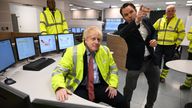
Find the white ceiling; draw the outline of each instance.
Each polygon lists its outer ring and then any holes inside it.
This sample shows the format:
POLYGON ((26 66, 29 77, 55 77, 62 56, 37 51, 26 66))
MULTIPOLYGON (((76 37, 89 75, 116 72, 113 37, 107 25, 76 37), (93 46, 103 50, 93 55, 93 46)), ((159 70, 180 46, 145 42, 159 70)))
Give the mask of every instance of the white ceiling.
MULTIPOLYGON (((69 0, 70 3, 80 6, 87 7, 95 9, 97 9, 101 10, 105 8, 109 8, 110 6, 115 5, 119 7, 121 7, 122 4, 126 2, 123 2, 119 0, 101 0, 105 3, 100 4, 96 4, 92 2, 95 0, 69 0)), ((158 8, 165 9, 166 5, 165 2, 176 1, 176 7, 185 7, 186 5, 187 0, 135 0, 131 3, 138 4, 143 4, 143 5, 152 9, 156 9, 158 8)))

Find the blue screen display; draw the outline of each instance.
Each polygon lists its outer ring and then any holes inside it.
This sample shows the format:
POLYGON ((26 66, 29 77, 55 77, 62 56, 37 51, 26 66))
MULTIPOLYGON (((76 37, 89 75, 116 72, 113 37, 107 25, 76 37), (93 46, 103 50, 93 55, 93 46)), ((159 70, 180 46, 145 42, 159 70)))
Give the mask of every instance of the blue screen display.
POLYGON ((121 22, 117 21, 109 21, 105 23, 105 30, 114 31, 118 29, 119 24, 121 24, 121 22))
POLYGON ((81 28, 81 32, 84 32, 84 28, 81 28))
POLYGON ((43 53, 54 51, 56 51, 56 42, 55 35, 40 35, 39 38, 40 52, 43 53))
POLYGON ((4 71, 6 69, 11 66, 11 65, 15 63, 15 58, 12 47, 10 40, 2 40, 4 41, 0 41, 0 72, 4 71))
POLYGON ((33 37, 23 37, 21 38, 16 38, 16 45, 18 57, 19 61, 20 60, 31 57, 35 55, 35 48, 34 41, 33 37))
POLYGON ((71 28, 71 32, 74 33, 76 33, 76 28, 71 28))
POLYGON ((82 27, 72 27, 71 30, 72 33, 82 33, 84 30, 84 28, 82 27))
POLYGON ((74 38, 73 34, 58 34, 58 37, 59 49, 62 50, 72 46, 74 46, 74 38))
POLYGON ((76 28, 76 33, 81 33, 81 28, 76 28))

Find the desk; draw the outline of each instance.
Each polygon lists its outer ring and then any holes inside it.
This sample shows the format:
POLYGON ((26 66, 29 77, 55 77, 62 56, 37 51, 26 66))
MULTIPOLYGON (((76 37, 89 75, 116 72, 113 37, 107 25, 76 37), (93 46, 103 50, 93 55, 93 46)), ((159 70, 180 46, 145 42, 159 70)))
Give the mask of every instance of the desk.
MULTIPOLYGON (((11 85, 13 87, 25 93, 29 94, 31 101, 32 101, 36 98, 49 100, 53 101, 57 101, 55 94, 51 86, 51 73, 52 71, 56 66, 61 57, 61 54, 57 54, 53 56, 48 56, 51 58, 55 59, 56 61, 56 62, 43 69, 40 71, 27 71, 22 69, 23 64, 17 67, 11 71, 10 72, 14 71, 16 73, 9 75, 7 76, 16 80, 16 83, 11 85)), ((108 106, 106 106, 89 101, 82 98, 74 94, 72 94, 66 102, 69 103, 85 105, 90 106, 106 108, 108 106)))
POLYGON ((166 63, 166 65, 170 68, 177 71, 188 74, 192 74, 192 60, 173 60, 166 63))

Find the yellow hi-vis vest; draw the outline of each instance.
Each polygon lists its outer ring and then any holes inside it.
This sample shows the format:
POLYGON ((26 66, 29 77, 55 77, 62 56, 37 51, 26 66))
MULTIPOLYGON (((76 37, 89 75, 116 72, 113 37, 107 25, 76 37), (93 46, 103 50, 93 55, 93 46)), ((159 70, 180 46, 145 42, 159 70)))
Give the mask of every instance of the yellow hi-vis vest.
POLYGON ((68 26, 64 16, 61 12, 61 10, 60 12, 57 8, 54 12, 54 16, 49 9, 50 8, 46 8, 46 10, 41 13, 40 16, 40 30, 41 34, 45 35, 48 34, 55 34, 64 33, 68 33, 68 26))
POLYGON ((157 32, 158 38, 157 36, 157 41, 159 45, 172 45, 176 44, 177 46, 180 45, 183 40, 185 36, 185 28, 183 23, 181 19, 177 18, 176 15, 171 19, 169 23, 168 22, 166 17, 167 17, 165 14, 164 16, 156 21, 153 26, 155 26, 153 27, 157 30, 158 34, 157 32))
POLYGON ((190 42, 188 48, 189 46, 188 51, 188 52, 192 53, 192 27, 191 27, 187 35, 187 38, 190 42))
MULTIPOLYGON (((54 90, 55 92, 59 87, 64 88, 74 92, 80 83, 82 82, 84 70, 84 61, 83 57, 85 53, 86 49, 86 48, 83 41, 81 44, 79 44, 76 46, 68 48, 67 49, 64 55, 52 73, 52 87, 54 90)), ((109 49, 105 46, 100 45, 99 49, 98 50, 95 55, 95 60, 102 77, 107 84, 112 87, 117 88, 118 86, 118 69, 111 54, 109 49)))

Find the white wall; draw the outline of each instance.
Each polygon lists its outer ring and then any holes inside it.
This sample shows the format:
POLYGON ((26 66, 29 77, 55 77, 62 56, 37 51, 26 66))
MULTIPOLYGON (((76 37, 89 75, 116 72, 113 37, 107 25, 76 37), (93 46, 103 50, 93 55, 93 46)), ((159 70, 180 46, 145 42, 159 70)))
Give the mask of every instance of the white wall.
POLYGON ((184 24, 186 24, 187 17, 189 16, 190 11, 190 7, 176 7, 176 15, 183 20, 184 24))
MULTIPOLYGON (((42 6, 40 7, 46 6, 46 1, 48 0, 3 0, 9 2, 9 3, 13 3, 24 4, 28 4, 36 6, 42 6)), ((57 1, 58 0, 56 0, 56 1, 57 1)))
POLYGON ((42 8, 33 6, 27 6, 16 4, 10 3, 10 10, 11 14, 16 14, 18 21, 19 32, 39 32, 39 12, 42 11, 42 8))
POLYGON ((120 13, 120 8, 111 8, 109 9, 105 9, 104 12, 104 18, 122 18, 122 17, 120 13))
MULTIPOLYGON (((120 13, 120 8, 107 8, 105 9, 104 10, 104 18, 122 18, 121 14, 120 13)), ((139 8, 141 7, 136 7, 137 11, 138 9, 139 8)))
MULTIPOLYGON (((186 24, 185 28, 186 34, 190 29, 190 28, 192 25, 192 16, 188 16, 186 22, 186 24)), ((186 35, 182 43, 181 44, 181 45, 186 46, 190 45, 189 44, 189 40, 187 39, 187 35, 186 35)))
POLYGON ((99 16, 99 11, 98 10, 94 10, 90 9, 92 10, 77 10, 71 11, 72 13, 72 19, 97 19, 99 16))
POLYGON ((89 26, 96 26, 100 29, 102 30, 103 21, 102 23, 102 21, 92 20, 71 20, 67 23, 69 23, 69 27, 80 27, 87 28, 89 26))
POLYGON ((10 12, 8 2, 4 1, 1 1, 0 4, 0 32, 8 32, 12 31, 12 25, 10 12), (5 28, 9 27, 8 28, 8 29, 5 28))

